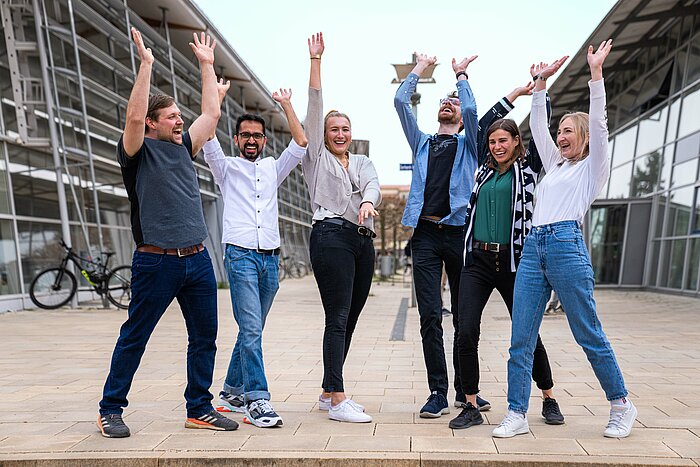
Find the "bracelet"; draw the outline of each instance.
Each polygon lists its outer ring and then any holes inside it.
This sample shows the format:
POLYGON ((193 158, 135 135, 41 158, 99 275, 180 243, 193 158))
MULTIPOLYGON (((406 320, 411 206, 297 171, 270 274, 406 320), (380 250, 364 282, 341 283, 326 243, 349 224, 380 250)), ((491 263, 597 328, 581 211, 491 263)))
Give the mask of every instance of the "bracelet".
POLYGON ((319 54, 315 54, 317 55, 313 55, 309 58, 312 59, 319 59, 319 60, 321 59, 321 55, 319 54))
POLYGON ((464 77, 465 75, 465 79, 468 79, 468 76, 466 72, 464 71, 459 71, 461 72, 457 72, 455 76, 458 81, 459 79, 459 77, 463 75, 464 77))
POLYGON ((540 74, 539 74, 537 74, 531 78, 533 79, 533 82, 536 82, 538 79, 544 81, 548 80, 540 74))

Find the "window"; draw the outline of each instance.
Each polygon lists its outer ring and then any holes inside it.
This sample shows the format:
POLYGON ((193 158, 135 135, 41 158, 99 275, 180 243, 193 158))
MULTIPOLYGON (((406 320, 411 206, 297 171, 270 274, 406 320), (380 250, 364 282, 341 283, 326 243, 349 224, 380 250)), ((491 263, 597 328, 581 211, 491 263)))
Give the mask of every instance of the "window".
POLYGON ((21 292, 17 257, 12 222, 8 220, 0 220, 0 295, 12 294, 16 294, 21 292))
POLYGON ((615 145, 612 166, 616 167, 632 160, 635 152, 635 145, 638 127, 636 125, 615 136, 615 145))
POLYGON ((674 165, 671 186, 674 187, 680 187, 695 182, 699 158, 696 158, 689 161, 679 164, 674 165))
POLYGON ((608 198, 627 198, 630 193, 630 178, 631 178, 633 163, 629 163, 623 166, 618 167, 611 171, 609 182, 609 187, 608 198))
POLYGON ((646 117, 640 121, 639 130, 639 134, 636 151, 637 156, 646 154, 662 146, 664 142, 664 134, 666 127, 668 112, 668 108, 667 107, 646 117))
POLYGON ((684 97, 680 117, 678 134, 678 138, 681 138, 695 132, 700 129, 700 122, 698 119, 698 110, 700 107, 700 87, 696 87, 694 91, 684 97))

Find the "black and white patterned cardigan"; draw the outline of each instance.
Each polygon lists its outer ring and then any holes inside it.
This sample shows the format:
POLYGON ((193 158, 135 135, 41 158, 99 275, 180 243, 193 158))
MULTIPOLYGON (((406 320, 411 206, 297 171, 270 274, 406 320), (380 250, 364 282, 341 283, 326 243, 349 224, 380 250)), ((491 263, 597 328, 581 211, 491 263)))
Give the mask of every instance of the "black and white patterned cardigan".
MULTIPOLYGON (((534 210, 534 199, 536 184, 543 166, 533 140, 531 140, 527 148, 525 157, 523 161, 515 161, 511 168, 513 172, 512 199, 513 212, 511 221, 510 254, 510 264, 511 272, 515 272, 521 256, 525 239, 531 228, 532 215, 534 210)), ((477 172, 466 215, 465 232, 464 265, 468 266, 472 264, 472 244, 476 209, 479 192, 485 183, 495 174, 495 170, 488 166, 489 151, 486 139, 486 132, 491 124, 496 120, 505 117, 513 108, 512 104, 504 97, 483 116, 479 122, 478 136, 479 160, 480 167, 477 172)), ((547 109, 549 114, 550 104, 547 96, 547 109)))

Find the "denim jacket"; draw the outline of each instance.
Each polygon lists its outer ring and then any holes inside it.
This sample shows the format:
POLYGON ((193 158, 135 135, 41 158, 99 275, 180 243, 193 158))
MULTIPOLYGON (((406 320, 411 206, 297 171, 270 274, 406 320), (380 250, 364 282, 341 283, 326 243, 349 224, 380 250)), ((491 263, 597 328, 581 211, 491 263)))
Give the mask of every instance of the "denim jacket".
MULTIPOLYGON (((477 142, 478 120, 475 100, 467 80, 457 81, 458 96, 461 104, 461 110, 465 131, 464 135, 456 134, 458 142, 456 155, 450 178, 450 213, 439 222, 449 225, 463 226, 465 222, 467 204, 474 184, 474 175, 477 168, 477 142)), ((394 102, 403 130, 414 156, 414 163, 411 186, 401 224, 416 228, 424 203, 424 195, 427 172, 430 142, 436 136, 423 133, 419 130, 416 119, 411 110, 410 98, 416 87, 419 77, 411 72, 397 91, 394 102)))

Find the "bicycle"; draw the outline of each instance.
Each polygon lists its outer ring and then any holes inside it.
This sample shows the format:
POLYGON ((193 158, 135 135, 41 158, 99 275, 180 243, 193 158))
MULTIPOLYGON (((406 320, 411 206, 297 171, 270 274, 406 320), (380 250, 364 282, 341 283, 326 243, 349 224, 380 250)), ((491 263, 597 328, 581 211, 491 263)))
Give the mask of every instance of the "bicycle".
POLYGON ((112 252, 101 252, 100 257, 95 260, 81 257, 61 240, 60 244, 66 252, 59 266, 42 270, 31 282, 29 292, 32 302, 39 307, 45 309, 55 309, 65 305, 72 299, 77 290, 77 281, 74 274, 66 269, 69 261, 75 264, 92 288, 102 297, 106 296, 109 301, 117 307, 123 309, 128 309, 131 297, 131 266, 122 265, 112 269, 108 268, 109 259, 116 253, 112 252))
POLYGON ((292 258, 288 256, 280 258, 279 265, 279 269, 278 273, 280 282, 283 281, 286 277, 297 278, 301 278, 309 273, 308 267, 304 261, 298 260, 292 260, 292 258))

